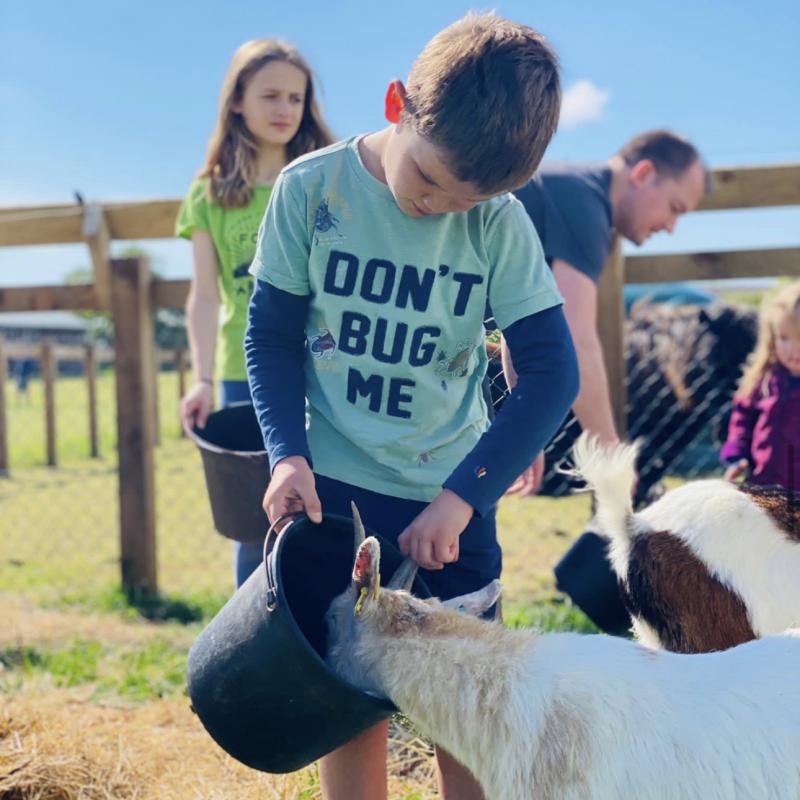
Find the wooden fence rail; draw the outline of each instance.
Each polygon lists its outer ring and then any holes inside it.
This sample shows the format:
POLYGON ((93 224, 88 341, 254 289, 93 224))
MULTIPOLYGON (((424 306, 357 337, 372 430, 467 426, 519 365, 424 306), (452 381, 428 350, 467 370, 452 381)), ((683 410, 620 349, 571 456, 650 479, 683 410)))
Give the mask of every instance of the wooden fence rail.
MULTIPOLYGON (((4 341, 0 335, 0 475, 7 475, 11 467, 7 442, 6 409, 6 386, 10 372, 8 362, 30 361, 39 363, 44 388, 45 432, 45 463, 50 466, 57 466, 57 382, 58 364, 62 362, 78 362, 82 364, 82 373, 86 382, 87 393, 89 443, 89 457, 98 458, 100 451, 98 417, 97 372, 100 365, 112 365, 116 362, 114 349, 106 345, 90 343, 75 345, 58 344, 48 340, 38 343, 15 341, 4 341)), ((155 352, 155 368, 157 372, 167 365, 173 366, 178 376, 178 400, 185 394, 185 373, 189 365, 185 349, 179 348, 173 351, 160 349, 155 352)), ((181 426, 180 435, 185 435, 181 426)))
MULTIPOLYGON (((162 199, 145 202, 0 208, 0 246, 13 246, 84 242, 89 249, 94 271, 93 285, 0 288, 0 311, 71 310, 112 309, 116 334, 118 405, 122 566, 122 583, 127 588, 154 590, 157 586, 152 448, 155 442, 152 329, 150 325, 153 308, 184 306, 190 282, 152 280, 144 259, 110 260, 111 241, 171 238, 180 200, 162 199)), ((626 283, 741 277, 800 275, 800 247, 773 249, 624 257, 616 243, 599 286, 599 321, 618 428, 624 433, 625 378, 622 339, 624 316, 621 290, 626 283)), ((716 190, 702 202, 699 211, 800 205, 800 164, 723 168, 712 171, 716 190)), ((0 390, 0 471, 8 469, 4 397, 0 390)), ((185 355, 181 353, 178 365, 182 393, 185 355)), ((4 356, 0 354, 0 379, 6 367, 8 345, 4 356)))

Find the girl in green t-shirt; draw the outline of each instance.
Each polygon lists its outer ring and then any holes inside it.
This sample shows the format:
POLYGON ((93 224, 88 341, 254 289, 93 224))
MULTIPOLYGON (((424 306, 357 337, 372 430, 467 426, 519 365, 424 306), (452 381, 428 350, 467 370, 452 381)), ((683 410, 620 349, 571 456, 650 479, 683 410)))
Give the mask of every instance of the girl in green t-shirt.
MULTIPOLYGON (((234 55, 222 85, 217 122, 209 141, 206 161, 182 203, 176 225, 176 234, 192 241, 194 268, 187 304, 187 326, 195 381, 180 405, 183 425, 203 427, 214 404, 214 382, 218 380, 220 405, 250 399, 244 363, 243 341, 252 281, 248 271, 255 251, 257 235, 275 178, 286 164, 305 153, 328 145, 334 140, 317 106, 312 72, 297 48, 279 40, 262 39, 245 42, 234 55)), ((261 548, 254 546, 251 560, 240 546, 237 552, 237 585, 261 559, 261 548)))

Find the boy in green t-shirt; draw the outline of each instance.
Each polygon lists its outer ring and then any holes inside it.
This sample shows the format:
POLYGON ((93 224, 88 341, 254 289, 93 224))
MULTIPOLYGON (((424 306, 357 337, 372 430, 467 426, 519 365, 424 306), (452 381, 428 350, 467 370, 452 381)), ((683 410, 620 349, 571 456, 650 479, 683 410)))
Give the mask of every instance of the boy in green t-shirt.
MULTIPOLYGON (((284 169, 275 185, 260 234, 252 271, 256 278, 245 343, 248 375, 273 472, 263 505, 273 521, 286 512, 304 511, 317 523, 324 513, 349 514, 349 501, 356 501, 365 523, 419 562, 424 579, 434 594, 445 599, 479 588, 500 575, 501 558, 495 530, 494 504, 560 424, 577 392, 577 365, 557 292, 534 229, 520 203, 507 192, 530 179, 555 129, 561 104, 556 58, 539 33, 491 14, 470 14, 435 36, 415 62, 407 86, 393 81, 386 98, 386 115, 394 126, 311 153, 284 169), (504 334, 520 376, 513 394, 490 427, 482 387, 486 366, 483 321, 487 303, 504 334)), ((386 796, 386 726, 382 723, 320 760, 320 774, 325 800, 384 800, 386 796)), ((451 756, 437 750, 442 797, 473 800, 483 795, 473 779, 451 756)))

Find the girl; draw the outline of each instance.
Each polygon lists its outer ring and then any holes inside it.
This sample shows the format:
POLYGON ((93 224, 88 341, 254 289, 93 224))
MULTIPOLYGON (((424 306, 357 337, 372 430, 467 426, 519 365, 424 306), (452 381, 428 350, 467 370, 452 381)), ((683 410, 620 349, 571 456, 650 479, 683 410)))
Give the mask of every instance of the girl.
MULTIPOLYGON (((206 162, 182 204, 176 226, 177 235, 192 240, 194 271, 187 303, 187 325, 195 382, 180 404, 183 425, 203 427, 214 404, 214 379, 220 381, 219 404, 250 400, 244 362, 243 343, 247 312, 253 282, 248 272, 255 250, 257 234, 274 182, 282 168, 294 158, 331 143, 333 138, 317 107, 311 70, 295 47, 279 40, 261 39, 245 43, 235 52, 222 86, 217 123, 209 141, 206 162)), ((236 573, 239 586, 261 560, 261 548, 255 544, 237 545, 236 573)))
POLYGON ((728 438, 721 452, 721 459, 728 467, 724 476, 731 481, 750 470, 748 481, 762 485, 777 485, 796 491, 800 480, 800 281, 786 287, 765 302, 760 315, 757 343, 734 399, 734 408, 729 427, 728 438))

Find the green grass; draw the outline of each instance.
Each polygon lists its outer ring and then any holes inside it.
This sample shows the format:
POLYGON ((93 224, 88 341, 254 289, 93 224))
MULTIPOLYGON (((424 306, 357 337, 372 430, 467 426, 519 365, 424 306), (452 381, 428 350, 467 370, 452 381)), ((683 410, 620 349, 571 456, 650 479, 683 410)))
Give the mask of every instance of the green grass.
POLYGON ((126 592, 116 583, 91 591, 75 591, 50 600, 44 600, 39 604, 44 608, 63 609, 114 614, 122 619, 133 620, 145 619, 151 622, 174 622, 185 624, 196 622, 208 623, 230 597, 227 592, 206 591, 166 594, 161 592, 141 594, 126 592))
POLYGON ((511 628, 534 628, 542 632, 565 631, 573 631, 583 633, 599 633, 598 629, 580 609, 572 605, 567 598, 554 597, 547 600, 532 603, 512 605, 509 609, 504 608, 504 624, 511 628))
POLYGON ((27 687, 50 685, 61 688, 70 688, 88 684, 92 684, 92 698, 96 700, 119 698, 134 702, 143 702, 185 692, 186 651, 163 638, 141 645, 113 645, 93 639, 75 638, 65 645, 53 646, 26 644, 6 647, 0 650, 0 692, 20 691, 27 687))

